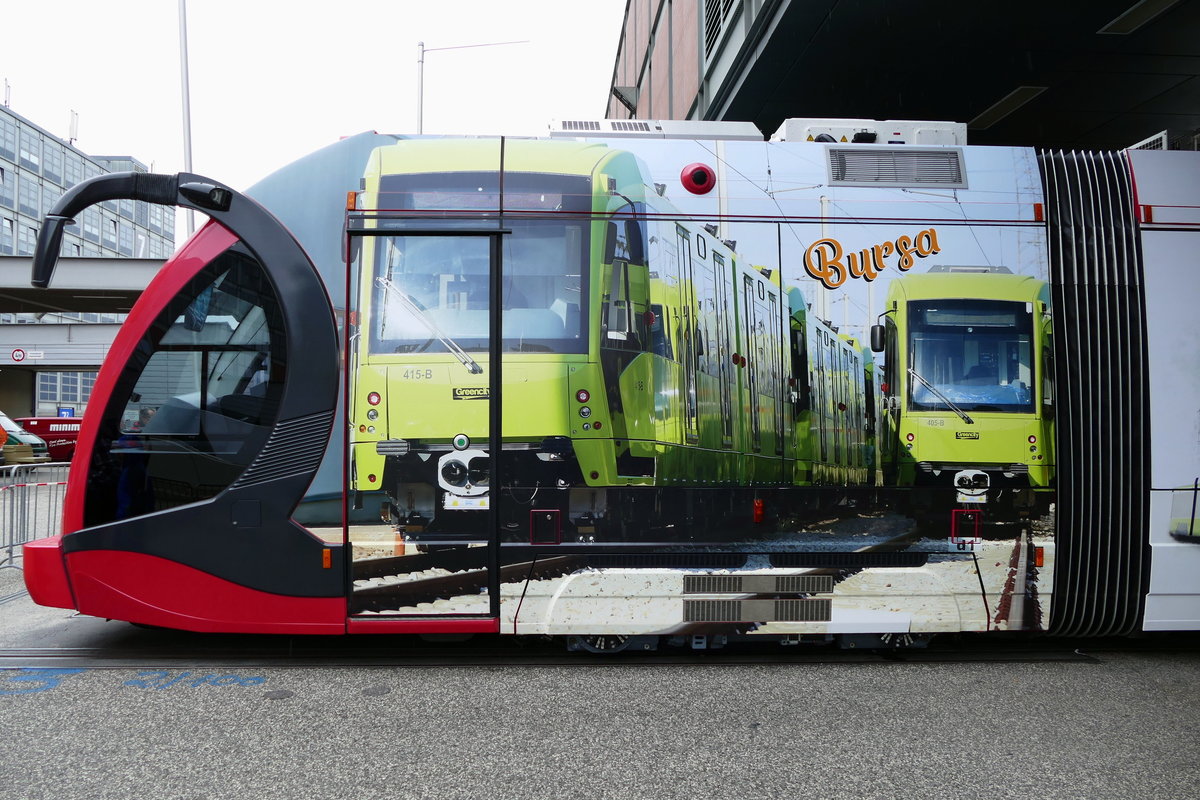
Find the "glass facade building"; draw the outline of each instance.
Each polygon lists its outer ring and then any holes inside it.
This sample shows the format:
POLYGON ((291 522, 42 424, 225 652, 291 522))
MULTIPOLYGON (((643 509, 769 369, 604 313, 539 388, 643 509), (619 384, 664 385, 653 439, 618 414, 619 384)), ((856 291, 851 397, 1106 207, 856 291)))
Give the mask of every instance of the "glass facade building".
MULTIPOLYGON (((6 108, 0 105, 0 255, 31 256, 42 217, 68 188, 83 180, 105 173, 127 171, 147 172, 147 167, 131 157, 90 156, 6 108)), ((63 256, 104 257, 168 258, 174 250, 174 209, 169 207, 133 201, 110 201, 85 211, 76 225, 67 229, 63 241, 63 256)))
MULTIPOLYGON (((67 189, 82 181, 105 173, 130 171, 147 172, 147 167, 130 156, 90 156, 4 106, 0 106, 0 256, 32 256, 43 217, 67 189)), ((62 249, 63 257, 168 259, 175 250, 175 208, 141 202, 122 200, 106 202, 85 210, 64 233, 62 249)), ((53 415, 59 408, 71 407, 82 414, 96 373, 75 371, 38 371, 34 402, 36 413, 53 415)), ((84 313, 0 313, 0 326, 20 324, 120 324, 125 315, 84 313)))

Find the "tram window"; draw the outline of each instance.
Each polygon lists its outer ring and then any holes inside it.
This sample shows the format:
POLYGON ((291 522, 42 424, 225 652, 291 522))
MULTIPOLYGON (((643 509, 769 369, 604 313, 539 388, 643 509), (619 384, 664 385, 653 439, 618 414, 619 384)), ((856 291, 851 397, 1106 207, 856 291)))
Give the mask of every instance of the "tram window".
POLYGON ((1007 301, 971 300, 941 300, 909 303, 911 366, 916 375, 911 383, 911 408, 918 410, 938 410, 947 408, 947 400, 965 411, 1033 412, 1032 391, 1034 376, 1032 341, 1032 315, 1026 304, 1007 301))
POLYGON ((125 370, 102 420, 95 463, 90 473, 84 517, 89 525, 131 517, 213 497, 235 480, 261 448, 276 419, 286 365, 282 319, 275 296, 260 263, 235 247, 215 259, 174 298, 150 327, 125 370))

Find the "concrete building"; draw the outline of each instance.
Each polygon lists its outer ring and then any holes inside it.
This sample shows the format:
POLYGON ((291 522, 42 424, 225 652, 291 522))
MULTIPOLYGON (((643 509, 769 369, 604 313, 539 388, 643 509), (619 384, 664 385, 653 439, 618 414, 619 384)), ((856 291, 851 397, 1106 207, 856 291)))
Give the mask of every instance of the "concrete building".
POLYGON ((138 202, 110 201, 84 211, 76 225, 67 229, 63 244, 64 264, 57 293, 40 295, 28 291, 28 266, 42 218, 66 189, 83 180, 108 172, 147 171, 146 166, 130 156, 90 156, 4 106, 0 106, 0 409, 11 416, 53 415, 62 407, 81 413, 87 402, 96 371, 119 324, 148 277, 174 250, 174 208, 138 202), (96 259, 123 259, 120 270, 87 268, 96 259))
POLYGON ((1194 0, 1094 0, 1085 4, 1063 0, 1014 0, 1004 3, 971 3, 958 0, 925 0, 917 4, 883 0, 629 0, 605 116, 611 119, 751 121, 768 137, 788 118, 939 120, 967 123, 972 144, 1027 145, 1069 149, 1122 149, 1162 132, 1169 147, 1195 150, 1200 120, 1200 1, 1194 0))

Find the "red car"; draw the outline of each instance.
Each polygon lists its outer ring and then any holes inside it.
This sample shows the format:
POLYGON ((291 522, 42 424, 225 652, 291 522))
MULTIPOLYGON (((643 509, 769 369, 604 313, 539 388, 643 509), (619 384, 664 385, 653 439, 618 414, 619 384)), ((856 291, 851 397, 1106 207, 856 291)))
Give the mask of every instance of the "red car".
POLYGON ((15 420, 24 430, 46 441, 51 462, 66 462, 72 459, 82 421, 82 417, 28 417, 15 420))

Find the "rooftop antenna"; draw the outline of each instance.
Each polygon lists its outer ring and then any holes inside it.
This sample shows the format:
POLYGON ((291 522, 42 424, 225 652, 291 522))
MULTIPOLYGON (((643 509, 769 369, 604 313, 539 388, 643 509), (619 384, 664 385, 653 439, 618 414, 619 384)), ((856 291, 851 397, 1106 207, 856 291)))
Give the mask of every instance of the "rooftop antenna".
POLYGON ((4 80, 4 100, 3 104, 5 108, 10 106, 11 90, 11 85, 6 77, 4 80))
POLYGON ((69 138, 69 144, 73 146, 78 137, 78 129, 79 115, 75 110, 71 110, 70 113, 69 138))
MULTIPOLYGON (((190 102, 190 85, 188 67, 187 32, 187 19, 186 0, 179 0, 178 9, 180 41, 180 51, 184 148, 184 165, 186 173, 192 173, 192 152, 190 102)), ((195 230, 195 219, 194 210, 188 208, 187 229, 189 237, 195 230)))

